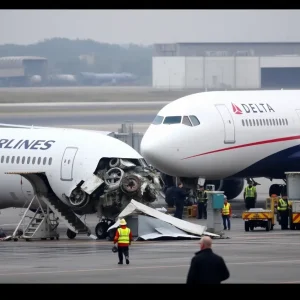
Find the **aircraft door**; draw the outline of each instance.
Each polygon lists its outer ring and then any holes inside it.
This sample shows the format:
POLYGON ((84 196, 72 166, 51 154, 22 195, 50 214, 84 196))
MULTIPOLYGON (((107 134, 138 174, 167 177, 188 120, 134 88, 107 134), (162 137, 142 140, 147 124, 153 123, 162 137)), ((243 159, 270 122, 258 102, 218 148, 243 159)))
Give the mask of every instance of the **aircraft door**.
POLYGON ((75 157, 78 150, 78 148, 72 147, 67 147, 64 152, 61 163, 61 180, 66 181, 72 181, 73 179, 73 166, 75 157))
POLYGON ((300 109, 296 109, 296 112, 299 118, 300 118, 300 109))
POLYGON ((224 126, 224 143, 227 144, 232 143, 230 144, 235 143, 235 131, 234 122, 232 117, 229 111, 225 105, 223 104, 217 104, 216 107, 222 118, 222 119, 224 126))

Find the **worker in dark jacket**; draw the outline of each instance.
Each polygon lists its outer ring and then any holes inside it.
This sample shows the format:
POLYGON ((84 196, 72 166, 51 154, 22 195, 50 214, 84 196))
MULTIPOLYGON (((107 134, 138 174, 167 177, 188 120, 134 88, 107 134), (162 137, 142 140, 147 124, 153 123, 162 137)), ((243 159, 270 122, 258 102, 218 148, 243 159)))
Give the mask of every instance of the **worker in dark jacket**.
POLYGON ((175 197, 176 195, 174 191, 176 191, 176 187, 174 186, 170 186, 172 187, 168 187, 165 193, 165 200, 168 205, 169 208, 173 208, 175 204, 175 197))
POLYGON ((172 192, 175 198, 175 205, 176 209, 175 212, 174 217, 181 219, 182 219, 183 216, 184 204, 186 197, 190 194, 186 192, 185 192, 183 188, 183 184, 181 183, 178 184, 178 185, 172 192))
POLYGON ((187 284, 219 284, 229 278, 230 274, 228 269, 225 263, 223 258, 213 252, 211 248, 212 242, 211 238, 207 236, 201 238, 200 243, 200 251, 196 253, 194 257, 192 258, 190 268, 188 272, 187 279, 187 284))

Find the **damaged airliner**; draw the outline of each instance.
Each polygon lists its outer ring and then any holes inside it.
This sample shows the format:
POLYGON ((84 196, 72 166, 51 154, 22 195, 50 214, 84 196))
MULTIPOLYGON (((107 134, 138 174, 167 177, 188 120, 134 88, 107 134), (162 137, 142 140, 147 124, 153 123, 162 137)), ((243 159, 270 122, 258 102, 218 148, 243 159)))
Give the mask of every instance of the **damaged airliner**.
MULTIPOLYGON (((45 128, 33 128, 24 126, 24 128, 1 128, 0 145, 1 152, 0 159, 0 209, 11 207, 22 208, 26 202, 31 200, 35 196, 51 209, 59 218, 64 220, 69 229, 67 233, 69 238, 74 238, 77 233, 84 233, 91 234, 90 230, 80 219, 77 215, 81 215, 97 213, 100 220, 95 229, 96 236, 101 239, 106 237, 108 227, 114 223, 116 217, 129 203, 133 199, 144 204, 148 205, 156 200, 159 192, 163 186, 163 182, 159 175, 149 167, 141 155, 127 144, 102 132, 75 129, 45 128)), ((36 210, 38 206, 31 206, 32 211, 36 210)))

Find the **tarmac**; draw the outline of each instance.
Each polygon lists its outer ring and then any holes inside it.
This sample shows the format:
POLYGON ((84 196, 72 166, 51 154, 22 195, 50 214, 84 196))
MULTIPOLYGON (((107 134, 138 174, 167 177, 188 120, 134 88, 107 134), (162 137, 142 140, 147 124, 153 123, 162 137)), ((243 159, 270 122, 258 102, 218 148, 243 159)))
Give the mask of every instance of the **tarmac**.
MULTIPOLYGON (((57 241, 34 241, 28 242, 20 240, 16 242, 12 241, 1 242, 0 271, 0 283, 136 283, 185 283, 191 259, 195 252, 199 250, 199 240, 163 241, 135 241, 130 248, 130 265, 117 265, 117 254, 111 252, 112 242, 98 240, 94 241, 85 236, 80 236, 70 241, 62 234, 61 239, 57 241)), ((267 232, 263 229, 257 229, 253 232, 244 232, 242 219, 232 219, 232 230, 225 232, 228 239, 213 239, 213 250, 224 258, 230 272, 230 278, 223 283, 300 283, 299 231, 281 231, 276 225, 273 231, 267 232)), ((196 222, 200 220, 192 220, 196 222)))

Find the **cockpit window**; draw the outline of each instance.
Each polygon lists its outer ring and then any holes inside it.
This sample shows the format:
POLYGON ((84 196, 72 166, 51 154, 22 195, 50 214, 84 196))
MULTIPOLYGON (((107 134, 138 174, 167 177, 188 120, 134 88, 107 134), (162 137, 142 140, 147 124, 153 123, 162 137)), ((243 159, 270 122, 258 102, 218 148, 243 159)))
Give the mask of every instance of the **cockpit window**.
POLYGON ((165 117, 163 124, 180 124, 181 122, 182 117, 180 116, 167 116, 169 117, 165 117))
POLYGON ((182 122, 182 124, 189 126, 193 126, 188 116, 184 116, 182 122))
POLYGON ((157 125, 161 124, 164 118, 164 117, 157 115, 154 119, 152 123, 153 125, 157 125))
POLYGON ((193 115, 189 116, 189 117, 194 127, 195 126, 196 126, 200 124, 200 123, 197 117, 193 115))

